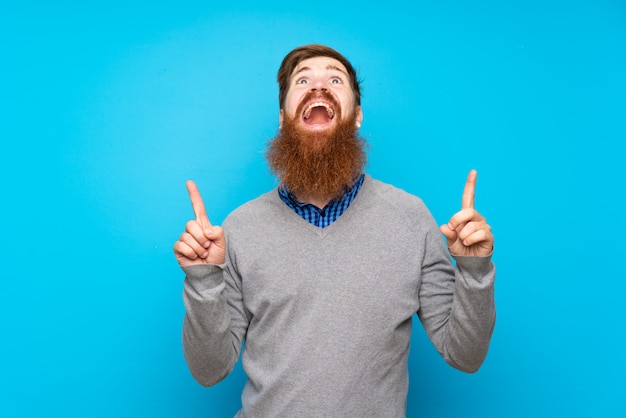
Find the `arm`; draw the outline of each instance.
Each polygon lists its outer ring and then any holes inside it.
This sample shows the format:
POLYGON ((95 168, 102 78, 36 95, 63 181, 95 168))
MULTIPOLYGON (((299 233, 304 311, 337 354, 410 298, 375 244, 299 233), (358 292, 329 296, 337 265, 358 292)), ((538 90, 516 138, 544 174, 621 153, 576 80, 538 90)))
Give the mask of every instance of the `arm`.
MULTIPOLYGON (((187 187, 196 219, 188 222, 186 229, 174 246, 174 252, 179 264, 186 274, 183 297, 186 310, 183 328, 183 346, 185 357, 192 375, 203 385, 208 386, 217 383, 229 374, 237 360, 246 326, 231 327, 231 317, 237 317, 237 312, 241 312, 241 293, 231 280, 226 280, 230 269, 223 270, 226 254, 226 241, 223 228, 212 226, 208 219, 203 201, 194 182, 188 181, 187 187)), ((246 323, 240 319, 239 324, 246 323)))
POLYGON ((183 349, 186 361, 193 376, 201 385, 208 386, 216 384, 227 376, 232 370, 238 358, 243 338, 248 323, 242 311, 242 300, 241 293, 233 284, 233 280, 224 280, 229 270, 224 270, 219 266, 196 265, 182 268, 186 274, 183 297, 186 310, 183 328, 183 349))
POLYGON ((422 282, 419 293, 420 309, 418 313, 429 337, 446 362, 457 369, 471 373, 477 371, 486 357, 495 323, 495 308, 494 291, 495 269, 490 257, 456 257, 457 265, 454 271, 450 265, 449 255, 440 237, 434 232, 428 236, 429 244, 422 271, 422 282))
POLYGON ((437 233, 435 224, 427 238, 422 280, 419 294, 420 302, 420 317, 430 338, 446 361, 454 367, 467 372, 475 372, 480 367, 487 353, 495 322, 495 309, 494 292, 495 268, 491 261, 494 240, 490 227, 485 220, 474 208, 474 193, 476 181, 476 173, 473 169, 468 176, 462 199, 462 209, 453 216, 440 230, 446 237, 449 251, 457 261, 455 272, 451 271, 449 255, 437 233))

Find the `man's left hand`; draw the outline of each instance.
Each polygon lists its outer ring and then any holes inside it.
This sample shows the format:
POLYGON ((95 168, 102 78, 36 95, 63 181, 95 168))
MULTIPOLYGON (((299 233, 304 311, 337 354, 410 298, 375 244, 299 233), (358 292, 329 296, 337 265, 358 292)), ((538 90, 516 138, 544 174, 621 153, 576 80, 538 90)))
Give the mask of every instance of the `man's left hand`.
POLYGON ((487 256, 491 254, 493 250, 494 238, 491 232, 491 228, 486 222, 485 218, 478 212, 474 209, 474 198, 477 173, 475 170, 471 170, 468 176, 465 186, 462 199, 462 209, 452 216, 448 224, 440 226, 440 230, 446 237, 449 250, 452 255, 461 256, 487 256))

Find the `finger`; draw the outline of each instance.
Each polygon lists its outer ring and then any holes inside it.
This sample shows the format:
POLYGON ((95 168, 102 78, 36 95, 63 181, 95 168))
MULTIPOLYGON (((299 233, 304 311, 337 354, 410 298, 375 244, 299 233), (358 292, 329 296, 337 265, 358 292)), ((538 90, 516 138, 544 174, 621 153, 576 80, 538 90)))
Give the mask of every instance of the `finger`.
POLYGON ((462 209, 469 208, 474 208, 474 203, 475 187, 477 178, 477 174, 476 170, 471 170, 468 175, 463 194, 462 199, 462 209))
POLYGON ((460 240, 464 241, 470 236, 480 230, 488 230, 491 228, 483 221, 476 222, 470 222, 466 224, 461 228, 457 232, 460 240))
POLYGON ((469 247, 474 245, 483 243, 492 245, 493 241, 493 237, 489 231, 484 229, 479 229, 463 239, 463 246, 469 247))
POLYGON ((210 245, 210 239, 207 234, 198 221, 191 220, 187 222, 186 229, 186 233, 190 234, 190 236, 194 238, 200 245, 206 248, 210 245))
POLYGON ((192 205, 196 219, 203 229, 211 228, 211 224, 207 216, 205 206, 196 184, 192 180, 188 180, 186 184, 187 189, 192 205))
POLYGON ((484 221, 484 219, 480 213, 475 210, 471 208, 465 208, 454 214, 450 219, 448 225, 450 229, 459 231, 463 226, 469 222, 484 221))
POLYGON ((185 232, 180 237, 179 241, 185 244, 195 252, 195 254, 201 258, 205 258, 208 254, 207 248, 199 242, 189 233, 185 232))
POLYGON ((175 243, 174 248, 174 252, 176 257, 180 259, 181 258, 185 258, 191 260, 195 260, 198 258, 198 254, 189 246, 185 243, 179 240, 175 243))

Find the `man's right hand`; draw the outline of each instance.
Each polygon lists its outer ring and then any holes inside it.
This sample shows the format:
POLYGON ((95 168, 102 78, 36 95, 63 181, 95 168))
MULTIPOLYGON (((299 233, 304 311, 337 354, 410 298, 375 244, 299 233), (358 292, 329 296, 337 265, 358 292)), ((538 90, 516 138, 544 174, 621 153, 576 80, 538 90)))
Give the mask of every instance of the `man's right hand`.
POLYGON ((174 245, 174 251, 176 259, 181 267, 203 264, 223 264, 225 260, 226 241, 224 235, 223 229, 216 226, 212 226, 206 214, 206 210, 203 201, 196 185, 193 181, 189 180, 186 184, 196 219, 188 221, 186 226, 186 230, 174 245))

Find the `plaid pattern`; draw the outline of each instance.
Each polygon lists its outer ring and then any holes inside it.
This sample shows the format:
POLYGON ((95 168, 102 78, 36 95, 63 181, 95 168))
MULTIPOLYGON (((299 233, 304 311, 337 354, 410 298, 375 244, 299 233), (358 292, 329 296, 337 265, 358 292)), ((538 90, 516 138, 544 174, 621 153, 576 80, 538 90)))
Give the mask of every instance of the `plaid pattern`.
POLYGON ((356 180, 352 188, 339 199, 330 201, 322 210, 311 204, 299 202, 291 192, 282 184, 277 190, 282 201, 304 219, 308 222, 320 228, 325 228, 334 222, 344 213, 355 198, 363 183, 365 175, 361 174, 356 180))

